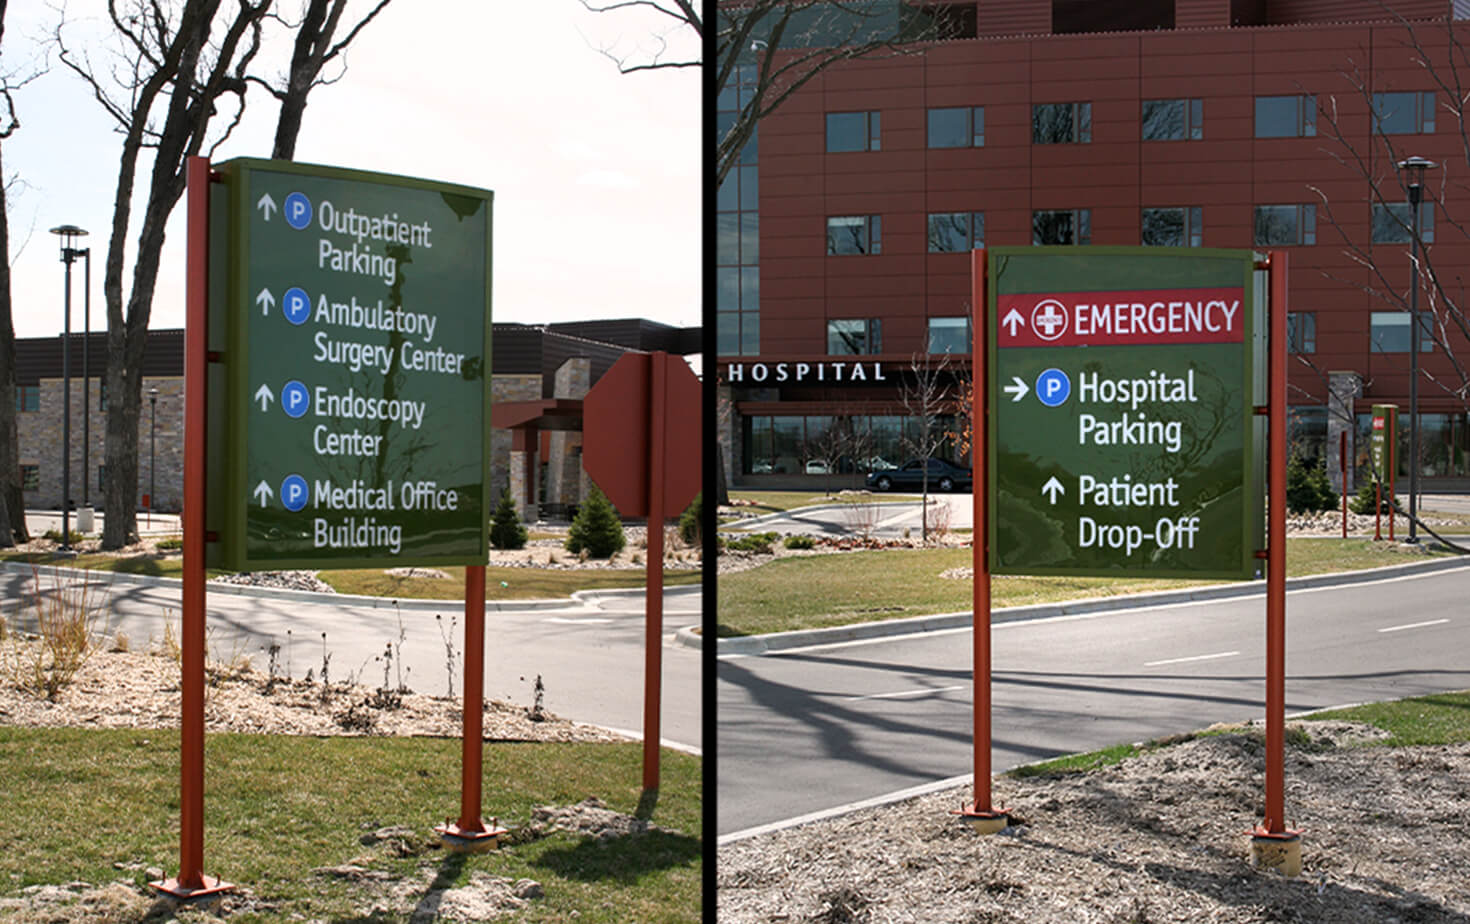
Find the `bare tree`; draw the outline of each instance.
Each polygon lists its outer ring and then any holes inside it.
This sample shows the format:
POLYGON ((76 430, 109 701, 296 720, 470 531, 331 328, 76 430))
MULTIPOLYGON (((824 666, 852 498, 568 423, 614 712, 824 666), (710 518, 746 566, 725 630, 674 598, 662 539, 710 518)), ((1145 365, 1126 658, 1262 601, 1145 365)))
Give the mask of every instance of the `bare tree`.
MULTIPOLYGON (((1409 181, 1396 165, 1412 153, 1395 132, 1377 130, 1382 121, 1402 114, 1381 112, 1373 77, 1350 59, 1344 68, 1345 96, 1360 99, 1371 120, 1368 145, 1360 143, 1361 134, 1344 125, 1337 96, 1328 93, 1319 107, 1321 134, 1330 142, 1326 154, 1343 169, 1343 175, 1364 185, 1373 217, 1368 241, 1348 231, 1341 214, 1350 203, 1335 201, 1323 185, 1308 186, 1319 198, 1326 221, 1340 232, 1344 253, 1367 273, 1366 281, 1332 278, 1367 293, 1387 307, 1408 312, 1411 286, 1401 279, 1410 263, 1408 250, 1380 246, 1385 243, 1413 244, 1417 254, 1421 333, 1445 359, 1448 376, 1420 368, 1422 381, 1470 409, 1470 363, 1461 351, 1470 338, 1464 270, 1457 262, 1437 260, 1433 243, 1453 236, 1470 240, 1470 228, 1456 206, 1470 191, 1470 185, 1459 171, 1470 166, 1470 124, 1466 120, 1465 100, 1470 98, 1465 72, 1470 65, 1464 26, 1451 20, 1435 23, 1411 23, 1384 7, 1401 24, 1405 59, 1421 67, 1435 88, 1435 108, 1417 116, 1452 120, 1451 130, 1436 132, 1436 137, 1453 136, 1458 146, 1454 160, 1426 177, 1422 215, 1434 215, 1431 234, 1417 227, 1407 203, 1409 181), (1447 48, 1441 48, 1439 38, 1447 39, 1447 48)), ((1298 354, 1299 361, 1311 365, 1310 360, 1298 354)), ((1361 198, 1350 205, 1361 209, 1361 198)))
POLYGON ((307 0, 299 22, 291 22, 273 12, 269 17, 296 33, 288 72, 274 83, 254 75, 247 75, 246 79, 262 87, 281 104, 272 155, 276 159, 292 160, 309 94, 314 87, 336 83, 345 71, 345 52, 354 39, 392 0, 380 0, 350 28, 341 40, 335 41, 348 0, 307 0), (337 72, 331 76, 323 76, 324 68, 338 58, 343 59, 337 72))
POLYGON ((63 21, 53 33, 61 61, 85 82, 124 136, 104 278, 108 344, 104 382, 110 397, 107 416, 105 458, 109 476, 105 487, 103 548, 118 548, 136 539, 137 433, 141 402, 141 364, 167 218, 183 194, 187 158, 216 151, 242 119, 251 82, 267 89, 281 104, 274 147, 276 157, 292 157, 310 90, 341 78, 323 76, 327 64, 344 61, 346 48, 391 0, 380 0, 338 40, 347 0, 307 0, 298 23, 274 14, 270 0, 108 0, 108 15, 113 31, 109 65, 95 67, 87 51, 66 44, 63 21), (279 86, 252 73, 268 20, 295 31, 291 65, 279 86), (147 195, 136 240, 131 289, 123 305, 124 254, 132 227, 132 201, 143 151, 153 152, 147 195))
POLYGON ((929 362, 916 352, 911 358, 909 374, 902 379, 899 388, 899 398, 902 405, 915 424, 913 436, 905 435, 904 442, 912 453, 922 461, 921 491, 923 510, 922 538, 927 543, 929 536, 928 498, 929 494, 929 461, 943 443, 947 435, 940 425, 939 416, 954 410, 953 378, 949 371, 950 357, 948 353, 942 355, 937 362, 929 362))
MULTIPOLYGON (((626 10, 638 10, 651 11, 667 18, 669 26, 674 30, 690 29, 702 43, 703 35, 703 22, 697 0, 618 0, 606 3, 595 3, 590 0, 582 0, 583 7, 594 13, 614 13, 626 10)), ((652 50, 642 50, 638 53, 624 53, 606 44, 598 49, 616 63, 623 74, 649 70, 698 67, 702 63, 697 55, 670 55, 667 33, 655 33, 651 36, 652 50)))
POLYGON ((184 191, 186 159, 207 149, 212 153, 240 121, 245 103, 247 68, 259 49, 261 24, 272 0, 236 0, 232 14, 219 15, 223 0, 183 0, 181 5, 167 5, 161 0, 108 0, 108 16, 114 32, 113 62, 105 68, 94 67, 87 52, 67 44, 63 21, 53 33, 61 62, 82 79, 124 136, 103 283, 107 322, 107 361, 103 380, 109 396, 104 457, 109 475, 105 486, 103 548, 118 548, 136 539, 135 503, 138 472, 138 424, 141 405, 141 368, 167 218, 184 191), (152 149, 153 159, 141 224, 138 229, 131 290, 124 307, 123 284, 125 250, 132 227, 133 194, 143 150, 152 149), (211 131, 220 108, 233 99, 233 115, 222 130, 211 131))
MULTIPOLYGON (((24 496, 19 471, 19 453, 15 401, 16 389, 16 359, 10 279, 10 238, 8 218, 8 188, 3 182, 3 163, 0 163, 0 548, 30 539, 25 520, 24 496)), ((7 72, 0 75, 0 144, 10 138, 20 125, 12 93, 35 76, 17 77, 7 72)), ((8 0, 0 0, 0 48, 3 48, 4 22, 8 0)))

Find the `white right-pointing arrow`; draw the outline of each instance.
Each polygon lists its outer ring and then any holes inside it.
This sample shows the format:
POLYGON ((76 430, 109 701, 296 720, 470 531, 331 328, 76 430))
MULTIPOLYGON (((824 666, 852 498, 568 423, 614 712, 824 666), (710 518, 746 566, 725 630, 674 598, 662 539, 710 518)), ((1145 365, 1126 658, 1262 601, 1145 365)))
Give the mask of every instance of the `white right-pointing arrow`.
POLYGON ((1013 376, 1012 384, 1004 386, 1002 390, 1007 394, 1012 396, 1013 403, 1021 401, 1028 392, 1029 388, 1023 380, 1017 376, 1013 376))
POLYGON ((262 384, 254 395, 254 399, 260 402, 262 411, 267 411, 270 401, 274 400, 275 396, 266 384, 262 384))
POLYGON ((259 501, 260 506, 265 507, 268 501, 273 495, 273 491, 263 479, 252 493, 259 501))
POLYGON ((256 297, 255 302, 261 306, 263 316, 267 316, 275 303, 274 295, 266 288, 262 288, 256 297))
POLYGON ((1049 502, 1054 506, 1056 502, 1057 496, 1065 493, 1064 485, 1053 475, 1041 488, 1041 492, 1048 495, 1049 502))
POLYGON ((264 220, 269 221, 273 212, 278 207, 268 192, 263 194, 257 202, 257 206, 263 213, 264 220))
POLYGON ((1025 326, 1025 322, 1021 314, 1013 307, 1006 316, 1002 319, 1001 324, 1007 327, 1009 336, 1015 337, 1018 326, 1025 326))

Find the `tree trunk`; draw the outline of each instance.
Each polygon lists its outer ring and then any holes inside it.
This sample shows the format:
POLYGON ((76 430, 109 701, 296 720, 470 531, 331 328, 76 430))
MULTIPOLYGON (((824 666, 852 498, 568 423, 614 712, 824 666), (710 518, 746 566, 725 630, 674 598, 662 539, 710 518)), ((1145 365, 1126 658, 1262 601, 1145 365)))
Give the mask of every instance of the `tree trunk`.
MULTIPOLYGON (((24 500, 19 477, 18 440, 15 399, 16 392, 15 349, 10 279, 7 204, 3 182, 0 182, 0 547, 10 547, 16 542, 27 542, 29 538, 25 523, 24 500)), ((0 0, 0 24, 3 24, 4 2, 0 0)))

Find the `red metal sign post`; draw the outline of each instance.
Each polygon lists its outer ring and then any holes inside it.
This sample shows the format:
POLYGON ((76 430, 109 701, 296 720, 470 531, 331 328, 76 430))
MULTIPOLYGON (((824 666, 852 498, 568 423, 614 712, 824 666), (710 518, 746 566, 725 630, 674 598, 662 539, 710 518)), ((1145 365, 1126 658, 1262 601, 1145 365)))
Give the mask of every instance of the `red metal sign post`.
POLYGON ((986 441, 988 433, 986 384, 988 380, 987 321, 987 252, 982 248, 972 252, 973 330, 971 449, 974 511, 972 551, 974 782, 974 801, 956 812, 964 821, 983 833, 995 833, 1008 823, 1007 813, 993 809, 991 798, 991 595, 988 548, 989 533, 986 504, 990 477, 986 441))
POLYGON ((1274 868, 1291 877, 1301 873, 1301 831, 1286 828, 1284 814, 1285 636, 1285 518, 1287 437, 1286 364, 1288 255, 1284 251, 1270 251, 1266 265, 1269 271, 1268 478, 1266 652, 1266 755, 1264 818, 1252 832, 1252 860, 1256 865, 1274 868))
POLYGON ((473 852, 498 846, 499 838, 507 833, 506 829, 486 825, 482 816, 482 787, 485 609, 485 566, 466 566, 465 603, 465 649, 462 730, 462 766, 461 809, 457 822, 447 822, 434 828, 452 849, 473 852))
POLYGON ((204 157, 189 157, 186 168, 187 211, 186 267, 185 414, 184 489, 182 517, 183 547, 180 655, 181 671, 181 709, 180 866, 176 878, 150 883, 157 891, 182 899, 198 899, 234 889, 234 885, 203 875, 204 738, 205 636, 206 583, 204 557, 205 535, 205 469, 208 287, 209 161, 204 157))
POLYGON ((609 369, 584 399, 583 467, 623 515, 647 517, 646 602, 643 744, 643 788, 649 791, 658 789, 661 698, 661 661, 663 602, 663 529, 666 513, 683 510, 699 490, 701 416, 699 382, 686 364, 661 351, 650 354, 626 354, 609 369))

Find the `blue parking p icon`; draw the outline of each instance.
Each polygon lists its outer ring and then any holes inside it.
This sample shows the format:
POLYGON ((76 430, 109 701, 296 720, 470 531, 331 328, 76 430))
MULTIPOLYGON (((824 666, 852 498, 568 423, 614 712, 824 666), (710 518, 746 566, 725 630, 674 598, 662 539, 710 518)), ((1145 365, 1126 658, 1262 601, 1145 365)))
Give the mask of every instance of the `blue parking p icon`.
POLYGON ((305 506, 308 498, 308 485, 304 478, 298 474, 290 474, 281 482, 281 497, 283 505, 290 511, 294 512, 299 511, 305 506))
POLYGON ((1055 368, 1050 368, 1043 371, 1037 378, 1035 387, 1038 399, 1047 407, 1057 407, 1066 401, 1070 394, 1070 380, 1064 372, 1055 368))
POLYGON ((282 389, 282 408, 288 416, 294 419, 302 417, 306 412, 309 406, 309 392, 304 384, 296 380, 290 380, 282 389))

